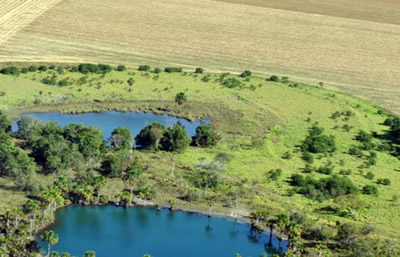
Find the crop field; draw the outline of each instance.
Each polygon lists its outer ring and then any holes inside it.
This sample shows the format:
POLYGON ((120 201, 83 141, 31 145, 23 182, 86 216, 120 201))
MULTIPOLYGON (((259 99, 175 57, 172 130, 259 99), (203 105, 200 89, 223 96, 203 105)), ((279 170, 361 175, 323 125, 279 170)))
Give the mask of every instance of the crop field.
POLYGON ((197 65, 214 72, 252 70, 255 74, 268 76, 275 74, 317 85, 320 81, 328 88, 363 98, 400 114, 400 92, 398 80, 400 76, 400 22, 398 1, 392 0, 379 1, 375 0, 363 1, 362 7, 351 1, 338 0, 321 3, 314 1, 229 0, 220 1, 172 0, 118 0, 113 2, 102 0, 75 1, 71 0, 44 0, 20 1, 4 0, 0 8, 0 29, 7 32, 0 35, 0 60, 5 66, 9 63, 77 63, 85 62, 134 65, 147 64, 164 67, 170 65, 192 69, 197 65))
MULTIPOLYGON (((237 78, 243 85, 235 88, 227 88, 218 81, 220 74, 166 73, 141 72, 136 70, 129 69, 122 72, 115 71, 105 74, 84 74, 66 71, 59 73, 55 70, 22 73, 18 76, 0 75, 1 95, 1 107, 8 110, 11 115, 23 112, 48 111, 89 111, 93 108, 127 110, 131 108, 152 111, 162 108, 179 113, 173 99, 178 92, 185 92, 189 101, 182 105, 182 112, 178 114, 187 117, 206 117, 212 119, 213 125, 223 136, 222 144, 211 148, 189 148, 186 152, 176 155, 166 152, 156 153, 140 153, 140 157, 149 167, 148 175, 155 187, 163 193, 158 194, 158 200, 166 202, 169 197, 179 197, 188 185, 185 177, 189 176, 201 161, 209 162, 219 154, 224 153, 229 157, 221 174, 224 180, 233 181, 239 186, 208 193, 211 198, 222 204, 232 204, 233 199, 232 192, 240 192, 239 206, 233 211, 244 210, 265 209, 273 213, 292 210, 302 211, 320 223, 325 223, 334 226, 336 221, 363 224, 373 224, 378 229, 377 233, 391 237, 398 237, 400 204, 398 200, 400 193, 399 188, 400 184, 399 159, 384 152, 378 152, 377 164, 363 169, 364 159, 351 156, 348 152, 351 146, 360 144, 355 138, 360 128, 370 133, 375 130, 377 134, 384 134, 387 128, 381 124, 387 116, 383 113, 379 114, 379 109, 360 99, 304 84, 281 83, 268 81, 261 77, 241 78, 235 75, 226 75, 226 78, 237 78), (355 220, 324 212, 324 207, 337 206, 334 200, 328 200, 321 203, 298 194, 290 195, 292 188, 288 182, 292 174, 302 174, 304 164, 298 146, 304 140, 308 129, 315 122, 325 129, 325 133, 336 137, 338 150, 331 156, 317 155, 313 166, 318 167, 329 163, 334 169, 334 174, 338 174, 343 169, 349 169, 353 172, 347 176, 360 188, 365 185, 375 184, 380 191, 377 197, 359 194, 363 207, 356 211, 355 220), (68 79, 68 86, 46 85, 40 82, 49 77, 54 77, 57 81, 68 79), (275 181, 268 179, 268 171, 278 168, 282 168, 282 177, 275 181), (352 117, 329 118, 337 111, 341 112, 352 111, 352 117), (376 179, 389 178, 392 182, 391 186, 377 185, 376 179), (170 175, 172 157, 177 159, 175 176, 170 175), (126 82, 130 76, 134 78, 133 94, 129 92, 129 87, 126 82), (374 181, 365 177, 368 171, 375 174, 374 181), (292 156, 289 160, 283 158, 286 152, 290 152, 292 156), (216 103, 207 108, 207 103, 216 103), (345 124, 349 126, 349 130, 344 129, 345 124)), ((9 191, 13 188, 11 181, 4 179, 0 181, 0 194, 13 203, 23 202, 23 195, 14 195, 9 191)), ((122 181, 110 181, 105 191, 113 193, 124 188, 122 181)), ((327 176, 314 172, 312 176, 318 178, 327 176)))

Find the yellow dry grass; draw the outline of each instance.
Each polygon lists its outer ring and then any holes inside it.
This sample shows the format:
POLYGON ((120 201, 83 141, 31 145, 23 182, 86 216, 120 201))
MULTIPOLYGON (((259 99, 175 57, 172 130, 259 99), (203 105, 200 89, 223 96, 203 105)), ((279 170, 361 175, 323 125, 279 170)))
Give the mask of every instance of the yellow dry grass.
MULTIPOLYGON (((400 25, 392 24, 382 18, 382 23, 324 15, 267 8, 258 6, 205 0, 120 0, 113 1, 99 0, 74 1, 70 0, 63 0, 52 7, 52 0, 32 2, 48 2, 51 8, 37 17, 29 25, 25 24, 5 42, 0 42, 0 60, 4 62, 99 62, 113 64, 149 64, 162 66, 177 65, 189 68, 200 66, 213 71, 238 71, 249 69, 258 74, 265 75, 277 74, 315 84, 321 81, 330 88, 361 97, 400 114, 400 90, 398 81, 400 77, 400 25)), ((376 7, 378 16, 382 12, 375 0, 368 0, 369 6, 360 9, 369 11, 376 7)), ((387 17, 397 10, 393 1, 392 10, 387 9, 387 17)), ((6 16, 8 12, 6 8, 0 12, 0 17, 6 16)), ((355 10, 354 3, 347 13, 351 14, 355 10)), ((363 17, 367 17, 370 12, 365 12, 363 17)), ((0 25, 3 32, 6 25, 0 25)), ((334 0, 335 4, 341 0, 334 0)))

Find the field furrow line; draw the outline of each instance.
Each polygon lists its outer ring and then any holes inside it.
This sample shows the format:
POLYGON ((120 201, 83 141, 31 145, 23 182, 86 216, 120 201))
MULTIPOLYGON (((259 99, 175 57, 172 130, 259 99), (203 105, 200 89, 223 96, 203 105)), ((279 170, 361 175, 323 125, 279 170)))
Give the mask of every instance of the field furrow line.
POLYGON ((4 8, 5 12, 0 12, 0 30, 4 32, 0 36, 0 46, 12 37, 19 31, 24 28, 42 14, 54 6, 62 0, 31 0, 29 1, 16 2, 18 3, 18 5, 14 4, 11 8, 4 8))

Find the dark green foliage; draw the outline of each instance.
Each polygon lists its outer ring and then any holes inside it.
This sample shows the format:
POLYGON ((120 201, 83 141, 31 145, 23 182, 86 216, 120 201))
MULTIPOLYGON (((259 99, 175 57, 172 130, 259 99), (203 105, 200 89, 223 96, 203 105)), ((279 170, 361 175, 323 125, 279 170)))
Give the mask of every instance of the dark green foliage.
POLYGON ((105 176, 111 177, 113 178, 117 177, 121 177, 122 173, 124 169, 123 165, 124 161, 126 161, 129 156, 129 152, 124 149, 115 152, 110 155, 107 156, 102 164, 102 168, 104 172, 105 176))
POLYGON ((288 159, 286 160, 292 159, 292 153, 288 151, 284 153, 282 157, 284 159, 288 159))
POLYGON ((44 78, 40 81, 44 84, 49 85, 55 85, 57 84, 57 80, 55 78, 51 77, 47 77, 45 78, 44 78))
POLYGON ((268 79, 270 80, 268 81, 279 82, 279 77, 275 75, 273 75, 268 79))
POLYGON ((196 73, 200 74, 204 72, 204 69, 202 68, 196 68, 195 70, 195 74, 196 73))
POLYGON ((59 81, 58 84, 60 86, 68 86, 69 84, 69 83, 68 79, 63 79, 59 81))
POLYGON ((109 143, 110 141, 112 147, 118 150, 121 149, 126 149, 126 150, 131 148, 133 143, 133 138, 129 129, 128 129, 120 126, 113 130, 112 134, 111 132, 111 136, 109 139, 109 143))
POLYGON ((17 135, 19 138, 26 139, 33 136, 31 135, 35 133, 38 135, 40 133, 41 129, 44 125, 44 123, 38 119, 26 116, 25 116, 18 120, 17 122, 18 128, 17 135))
POLYGON ((342 126, 343 130, 344 130, 348 132, 352 129, 352 126, 348 125, 349 124, 345 124, 342 126))
POLYGON ((44 71, 44 72, 48 70, 48 67, 44 65, 40 65, 42 66, 39 66, 38 70, 40 71, 44 71))
POLYGON ((232 78, 228 78, 224 80, 223 80, 221 84, 224 86, 228 88, 232 88, 241 87, 243 86, 243 84, 239 79, 231 77, 232 78))
POLYGON ((50 71, 51 70, 55 70, 56 66, 54 65, 50 65, 52 66, 49 66, 50 71))
POLYGON ((282 174, 282 170, 280 169, 276 169, 274 170, 270 170, 267 174, 268 178, 274 181, 277 181, 282 174))
POLYGON ((342 114, 338 111, 337 111, 333 113, 330 118, 332 119, 336 119, 340 117, 341 115, 342 114))
POLYGON ((0 110, 0 130, 3 132, 11 132, 11 123, 8 118, 4 111, 0 110))
POLYGON ((29 71, 29 69, 25 67, 21 69, 21 73, 28 73, 29 71))
POLYGON ((378 194, 378 188, 376 186, 372 185, 367 185, 363 186, 362 190, 363 194, 372 195, 377 196, 378 194))
POLYGON ((341 169, 339 172, 340 175, 351 175, 352 173, 353 172, 349 169, 341 169))
POLYGON ((161 73, 161 69, 157 67, 154 69, 154 73, 159 74, 157 73, 161 73))
POLYGON ((162 150, 169 151, 183 152, 190 144, 191 143, 191 139, 189 138, 188 134, 183 126, 179 123, 178 123, 173 126, 174 127, 168 128, 167 128, 161 141, 162 149, 162 150))
POLYGON ((378 184, 387 185, 391 185, 391 180, 387 178, 383 178, 385 179, 378 179, 377 182, 378 184))
MULTIPOLYGON (((112 67, 109 65, 100 64, 96 65, 87 63, 89 64, 80 64, 76 70, 84 74, 93 73, 99 74, 103 74, 108 73, 112 71, 112 67)), ((72 73, 75 70, 73 66, 71 69, 72 73)))
POLYGON ((384 120, 386 121, 383 122, 383 125, 391 127, 393 124, 393 119, 392 118, 388 118, 384 120))
POLYGON ((291 176, 291 185, 297 187, 297 192, 304 195, 309 198, 316 199, 320 200, 320 201, 336 197, 342 195, 352 194, 358 192, 357 188, 349 179, 335 175, 317 180, 314 179, 309 176, 305 177, 299 174, 295 174, 291 176))
POLYGON ((0 73, 7 75, 17 75, 21 72, 20 71, 17 67, 13 66, 9 67, 7 67, 0 70, 0 73))
POLYGON ((374 179, 375 175, 371 172, 369 172, 366 174, 366 178, 370 180, 374 179))
POLYGON ((171 73, 178 72, 182 72, 182 68, 178 67, 167 67, 163 70, 166 72, 171 73))
POLYGON ((28 72, 36 72, 38 68, 36 66, 32 65, 33 66, 29 66, 28 70, 30 71, 28 72))
POLYGON ((204 82, 209 82, 211 80, 211 76, 209 75, 205 75, 204 78, 203 76, 201 80, 204 82))
POLYGON ((184 92, 180 92, 176 94, 175 98, 175 102, 179 104, 177 105, 182 105, 183 103, 187 101, 187 97, 184 92))
POLYGON ((309 152, 307 151, 303 153, 302 159, 308 163, 311 164, 314 162, 314 158, 312 154, 309 152))
POLYGON ((359 158, 364 156, 363 152, 356 146, 351 146, 349 149, 349 154, 353 156, 353 157, 357 157, 359 158))
POLYGON ((126 70, 126 66, 122 65, 118 65, 116 70, 121 72, 126 70))
POLYGON ((140 65, 138 69, 140 71, 150 71, 151 67, 148 65, 140 65))
POLYGON ((319 153, 327 153, 336 151, 336 145, 335 138, 336 137, 332 136, 323 135, 323 129, 315 125, 313 125, 309 131, 309 135, 306 138, 301 147, 304 152, 319 153))
POLYGON ((239 75, 239 76, 243 78, 248 77, 252 75, 252 72, 248 70, 246 70, 239 75))
POLYGON ((221 138, 219 134, 211 127, 208 125, 202 124, 196 128, 196 132, 195 136, 192 137, 192 144, 195 146, 205 147, 218 145, 217 144, 221 138))
POLYGON ((329 166, 323 166, 319 167, 317 170, 316 168, 316 172, 327 175, 332 175, 333 173, 333 167, 329 166))
POLYGON ((82 154, 86 161, 88 161, 91 159, 98 159, 102 156, 105 151, 106 143, 103 139, 103 134, 100 129, 92 126, 86 126, 74 124, 70 124, 65 127, 64 135, 66 139, 72 143, 77 145, 80 153, 82 154))
POLYGON ((136 144, 146 149, 159 150, 161 147, 161 140, 164 136, 164 134, 166 130, 165 126, 163 125, 159 122, 154 122, 143 128, 140 132, 135 138, 136 144))
POLYGON ((356 137, 356 140, 360 141, 362 144, 362 148, 365 150, 370 150, 374 148, 375 146, 372 141, 373 137, 372 135, 362 130, 361 129, 356 137))
POLYGON ((307 163, 303 169, 303 172, 306 173, 311 173, 315 171, 315 168, 311 165, 307 163))
POLYGON ((343 224, 338 227, 336 238, 337 242, 338 241, 340 248, 347 249, 351 249, 355 247, 357 247, 356 246, 358 242, 357 229, 355 225, 351 224, 343 224))
POLYGON ((217 172, 216 172, 212 170, 199 170, 194 173, 193 173, 189 179, 190 179, 194 186, 198 188, 205 189, 209 188, 214 189, 218 187, 220 185, 221 181, 220 177, 217 172))

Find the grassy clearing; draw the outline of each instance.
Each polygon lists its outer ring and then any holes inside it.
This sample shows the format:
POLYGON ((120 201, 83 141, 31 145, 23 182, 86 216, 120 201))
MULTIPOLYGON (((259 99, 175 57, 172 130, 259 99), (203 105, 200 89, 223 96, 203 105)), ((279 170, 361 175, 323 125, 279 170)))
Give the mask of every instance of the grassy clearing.
MULTIPOLYGON (((50 71, 22 74, 17 77, 0 75, 0 86, 5 95, 1 97, 1 107, 7 109, 14 117, 22 112, 43 111, 60 111, 73 112, 114 109, 121 110, 142 110, 174 113, 189 118, 206 117, 213 120, 213 125, 221 132, 223 139, 221 144, 213 148, 190 148, 184 153, 175 156, 177 160, 175 175, 171 176, 172 154, 163 152, 156 154, 144 152, 138 153, 148 168, 148 183, 158 189, 156 200, 166 203, 169 197, 181 197, 190 185, 187 179, 202 159, 210 162, 218 153, 226 153, 231 160, 225 164, 225 171, 220 172, 224 180, 229 181, 232 187, 208 192, 207 198, 217 202, 215 210, 223 210, 222 206, 229 206, 228 211, 256 210, 261 208, 270 210, 272 214, 284 211, 303 211, 318 222, 334 225, 336 221, 350 221, 352 220, 324 213, 320 209, 332 204, 332 200, 320 203, 296 194, 291 197, 287 180, 293 173, 300 173, 305 164, 296 148, 304 139, 310 126, 315 122, 325 129, 325 133, 336 137, 338 150, 330 157, 319 156, 313 165, 318 167, 330 161, 335 165, 334 173, 338 174, 340 169, 352 169, 352 174, 348 177, 359 187, 369 184, 375 184, 376 178, 389 178, 393 184, 389 186, 377 185, 380 191, 379 197, 361 195, 361 199, 366 203, 366 207, 357 213, 355 222, 361 224, 368 223, 376 226, 379 233, 391 237, 398 237, 400 226, 400 204, 392 199, 395 195, 400 196, 400 183, 399 160, 385 153, 378 152, 377 164, 360 172, 360 166, 364 161, 350 156, 348 152, 349 146, 359 144, 354 138, 360 129, 381 134, 385 132, 386 127, 381 124, 386 116, 377 114, 380 109, 362 100, 316 87, 300 84, 296 87, 290 87, 288 83, 269 82, 262 78, 252 77, 248 81, 240 77, 243 87, 230 89, 222 86, 217 80, 221 74, 167 73, 163 72, 159 74, 129 70, 122 72, 114 71, 105 75, 88 75, 66 72, 62 75, 57 74, 57 80, 68 79, 71 84, 65 87, 45 85, 39 81, 57 72, 50 71), (189 101, 183 105, 181 114, 173 99, 178 92, 185 92, 189 101), (269 181, 266 174, 270 169, 282 168, 283 176, 277 181, 269 181), (336 111, 342 112, 349 111, 355 113, 347 120, 342 116, 335 120, 329 117, 336 111), (130 77, 134 77, 133 93, 128 92, 130 88, 126 82, 130 77), (376 175, 374 181, 368 180, 364 175, 370 171, 376 175), (288 160, 281 158, 287 152, 292 153, 292 158, 288 160), (348 133, 341 127, 346 124, 353 127, 348 133), (235 206, 235 194, 239 194, 238 206, 235 206), (209 76, 209 82, 202 82, 203 76, 209 76), (82 85, 77 82, 83 77, 87 77, 82 85)), ((2 211, 23 201, 23 195, 11 193, 9 186, 11 182, 2 178, 0 192, 2 199, 2 211)), ((110 180, 104 192, 111 196, 125 188, 121 180, 110 180)), ((206 200, 202 198, 198 202, 186 203, 178 200, 179 204, 190 206, 207 206, 206 200)), ((317 173, 311 174, 317 178, 327 176, 317 173)), ((240 79, 234 75, 229 75, 225 78, 234 77, 240 79)))

